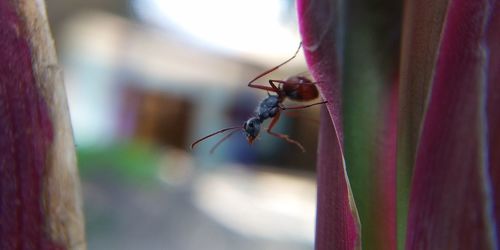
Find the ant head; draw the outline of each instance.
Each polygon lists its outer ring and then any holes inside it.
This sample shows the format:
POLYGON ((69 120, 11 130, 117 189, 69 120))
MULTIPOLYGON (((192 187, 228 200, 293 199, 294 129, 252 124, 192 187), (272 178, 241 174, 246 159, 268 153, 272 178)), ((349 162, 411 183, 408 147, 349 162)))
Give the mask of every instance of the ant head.
POLYGON ((260 130, 260 124, 262 123, 260 119, 256 117, 253 117, 249 119, 243 124, 243 130, 244 130, 246 134, 247 140, 250 143, 248 144, 252 144, 255 139, 259 134, 260 130))

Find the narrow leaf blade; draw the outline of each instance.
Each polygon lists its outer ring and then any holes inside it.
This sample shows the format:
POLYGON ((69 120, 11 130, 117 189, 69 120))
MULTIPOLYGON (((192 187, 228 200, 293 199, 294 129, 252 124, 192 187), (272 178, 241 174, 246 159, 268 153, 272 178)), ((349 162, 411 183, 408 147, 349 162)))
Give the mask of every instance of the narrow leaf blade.
POLYGON ((410 0, 405 2, 400 69, 400 108, 398 122, 397 177, 397 193, 398 249, 403 249, 405 240, 411 176, 415 161, 415 156, 425 108, 434 71, 438 49, 440 43, 443 24, 449 0, 410 0))
POLYGON ((487 25, 487 50, 489 54, 488 59, 488 75, 487 108, 487 115, 488 123, 487 127, 488 133, 488 157, 489 171, 491 176, 491 180, 494 204, 494 216, 496 220, 496 240, 500 239, 500 233, 498 227, 500 224, 500 142, 500 1, 495 1, 491 9, 491 18, 487 25))
POLYGON ((408 219, 407 249, 496 249, 496 241, 494 235, 495 227, 491 211, 491 186, 485 154, 487 142, 485 104, 486 106, 487 60, 485 49, 485 28, 492 12, 488 1, 450 0, 440 45, 435 72, 431 87, 431 93, 423 125, 421 137, 417 152, 410 199, 410 209, 408 219))
POLYGON ((46 17, 44 1, 20 1, 0 0, 0 159, 0 249, 82 249, 86 247, 75 153, 64 88, 57 65, 55 50, 46 17))
POLYGON ((47 105, 37 90, 34 76, 32 71, 31 56, 29 45, 23 36, 23 26, 13 6, 7 1, 0 1, 0 8, 0 57, 2 61, 0 65, 0 172, 0 249, 23 249, 27 248, 40 249, 53 248, 58 245, 52 242, 44 232, 45 219, 42 207, 42 183, 43 175, 46 169, 48 146, 53 140, 52 124, 49 117, 47 105))
POLYGON ((317 177, 318 185, 318 195, 316 235, 316 249, 360 249, 361 245, 359 220, 346 172, 341 148, 332 123, 330 118, 325 110, 323 110, 321 119, 320 136, 319 140, 317 177))
POLYGON ((342 145, 341 108, 341 90, 336 35, 338 24, 338 15, 339 11, 337 1, 316 1, 298 0, 299 23, 307 62, 310 70, 321 91, 323 98, 328 101, 327 105, 327 112, 323 112, 321 124, 317 171, 318 187, 318 197, 316 235, 316 249, 322 250, 335 249, 361 249, 361 244, 359 219, 346 172, 342 145))

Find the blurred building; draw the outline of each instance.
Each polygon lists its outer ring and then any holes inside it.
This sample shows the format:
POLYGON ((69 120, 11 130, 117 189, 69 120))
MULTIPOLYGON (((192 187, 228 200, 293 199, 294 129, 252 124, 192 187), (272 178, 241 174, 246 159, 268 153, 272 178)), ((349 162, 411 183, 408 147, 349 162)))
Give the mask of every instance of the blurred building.
MULTIPOLYGON (((294 146, 264 134, 252 147, 247 144, 242 134, 238 133, 228 140, 212 156, 208 152, 218 139, 208 140, 192 151, 188 147, 194 140, 222 128, 241 124, 253 111, 257 104, 267 93, 245 87, 248 80, 291 56, 300 41, 295 25, 293 1, 215 1, 210 3, 203 1, 171 1, 149 0, 140 1, 46 0, 49 19, 64 72, 67 92, 85 193, 89 246, 104 249, 124 249, 118 242, 130 232, 117 226, 123 222, 101 225, 101 218, 121 219, 140 215, 159 228, 155 231, 166 234, 183 223, 174 218, 194 219, 181 227, 192 229, 198 224, 207 231, 215 232, 213 249, 232 249, 234 244, 249 244, 262 247, 236 249, 311 249, 314 221, 314 174, 316 141, 318 109, 310 109, 281 119, 277 129, 302 142, 308 152, 303 154, 294 146), (229 216, 227 208, 242 209, 239 199, 253 201, 251 211, 241 211, 241 218, 254 216, 277 220, 276 228, 240 220, 237 212, 229 216), (169 185, 166 189, 136 190, 133 184, 124 184, 114 171, 124 171, 125 182, 146 176, 169 185), (119 231, 122 238, 104 233, 106 226, 119 231), (307 197, 289 196, 287 189, 307 197), (166 204, 163 199, 176 201, 178 205, 166 204), (151 207, 156 205, 170 210, 162 211, 151 207), (124 209, 114 215, 107 212, 124 209), (226 222, 221 214, 227 214, 226 222), (286 208, 277 208, 284 203, 286 208)), ((204 239, 190 247, 185 241, 191 232, 177 231, 167 240, 155 235, 143 236, 154 245, 141 249, 199 249, 204 239), (170 243, 172 247, 162 248, 170 243)), ((274 80, 307 71, 303 58, 299 58, 271 75, 274 80)), ((127 248, 133 250, 146 243, 141 242, 127 248)), ((136 235, 144 235, 143 231, 134 228, 136 235)))

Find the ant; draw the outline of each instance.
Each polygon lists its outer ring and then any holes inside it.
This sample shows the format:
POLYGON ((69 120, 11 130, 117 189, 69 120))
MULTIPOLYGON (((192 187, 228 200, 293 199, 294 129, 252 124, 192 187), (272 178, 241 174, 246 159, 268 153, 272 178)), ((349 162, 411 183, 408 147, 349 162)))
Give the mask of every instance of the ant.
POLYGON ((316 84, 306 77, 302 76, 293 76, 283 80, 269 80, 269 86, 253 84, 256 80, 274 71, 294 59, 300 50, 302 43, 301 41, 297 50, 292 57, 280 64, 262 73, 253 79, 248 83, 248 87, 264 90, 268 92, 268 96, 260 102, 254 116, 250 118, 241 126, 231 127, 222 129, 197 140, 191 144, 191 150, 200 142, 213 136, 226 131, 233 130, 216 143, 209 152, 213 153, 220 144, 240 129, 244 129, 248 143, 252 144, 259 135, 262 123, 266 120, 272 118, 269 126, 266 131, 271 135, 284 140, 290 143, 294 144, 300 148, 302 152, 306 152, 304 148, 299 142, 292 139, 287 135, 273 132, 272 129, 278 121, 280 117, 281 111, 307 108, 313 106, 327 103, 327 101, 320 102, 307 105, 288 107, 283 106, 283 102, 288 98, 295 101, 304 102, 313 100, 317 98, 319 94, 316 84), (271 95, 270 92, 275 93, 275 95, 271 95))

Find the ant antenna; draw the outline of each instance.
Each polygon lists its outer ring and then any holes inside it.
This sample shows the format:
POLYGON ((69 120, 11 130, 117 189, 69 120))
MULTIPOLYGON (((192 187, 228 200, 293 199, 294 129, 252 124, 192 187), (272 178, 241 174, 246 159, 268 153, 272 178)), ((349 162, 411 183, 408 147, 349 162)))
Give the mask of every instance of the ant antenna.
POLYGON ((226 135, 221 139, 213 146, 209 152, 211 154, 215 153, 214 152, 220 144, 221 144, 236 132, 238 131, 236 130, 231 131, 229 134, 226 135))
POLYGON ((273 68, 266 71, 258 75, 258 76, 253 79, 248 83, 249 85, 258 79, 276 70, 282 66, 289 62, 295 58, 299 52, 302 46, 302 41, 301 43, 300 41, 299 46, 293 56, 282 63, 278 65, 273 68))
MULTIPOLYGON (((196 145, 197 144, 202 141, 220 133, 222 133, 229 130, 237 129, 241 129, 244 127, 240 126, 236 126, 238 127, 233 127, 222 129, 213 133, 210 134, 204 137, 199 139, 191 144, 191 149, 193 149, 196 145)), ((232 134, 231 132, 230 134, 232 134)))

